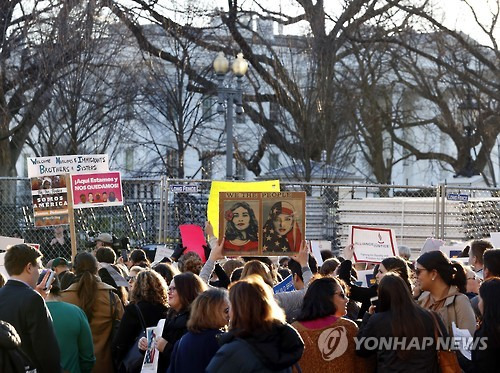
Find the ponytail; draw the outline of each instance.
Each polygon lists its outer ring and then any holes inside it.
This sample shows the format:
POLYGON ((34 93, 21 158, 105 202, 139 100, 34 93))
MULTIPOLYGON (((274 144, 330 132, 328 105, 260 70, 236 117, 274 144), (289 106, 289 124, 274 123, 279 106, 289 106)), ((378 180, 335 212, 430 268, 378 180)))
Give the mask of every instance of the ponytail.
POLYGON ((89 323, 92 319, 93 315, 93 308, 98 289, 97 280, 96 276, 89 271, 84 271, 81 275, 77 287, 77 291, 78 297, 80 301, 81 307, 87 316, 89 323))
POLYGON ((461 263, 455 262, 449 263, 452 268, 452 272, 453 272, 451 279, 450 285, 454 285, 457 286, 459 291, 464 294, 467 292, 466 289, 467 280, 466 273, 461 263))

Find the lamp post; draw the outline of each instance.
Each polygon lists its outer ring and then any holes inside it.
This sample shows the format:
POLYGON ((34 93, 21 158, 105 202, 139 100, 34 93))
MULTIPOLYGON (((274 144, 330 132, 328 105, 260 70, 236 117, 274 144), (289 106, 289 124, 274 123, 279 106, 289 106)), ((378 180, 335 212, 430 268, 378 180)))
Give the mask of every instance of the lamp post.
POLYGON ((238 116, 243 114, 242 99, 242 79, 248 69, 248 63, 243 57, 243 53, 238 53, 237 57, 233 62, 231 68, 234 76, 236 76, 236 88, 233 88, 231 84, 224 86, 225 77, 229 69, 229 62, 223 52, 219 52, 213 63, 214 70, 217 75, 217 87, 218 99, 217 112, 220 114, 226 113, 226 179, 230 180, 233 179, 233 122, 234 110, 238 116), (225 110, 224 106, 224 102, 228 102, 225 110))
POLYGON ((457 106, 461 114, 461 118, 464 125, 465 132, 467 139, 467 144, 469 153, 467 157, 467 162, 463 169, 458 172, 454 177, 465 177, 469 178, 475 175, 480 175, 480 172, 474 169, 472 156, 471 151, 471 140, 474 133, 476 129, 476 124, 479 114, 479 104, 473 97, 472 91, 469 87, 467 90, 465 99, 457 106))

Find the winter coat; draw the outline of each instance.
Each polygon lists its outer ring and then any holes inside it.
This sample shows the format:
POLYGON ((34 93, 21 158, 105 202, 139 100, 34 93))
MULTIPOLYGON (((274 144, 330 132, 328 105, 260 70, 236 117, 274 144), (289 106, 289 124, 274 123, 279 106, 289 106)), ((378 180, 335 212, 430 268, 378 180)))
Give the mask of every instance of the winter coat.
POLYGON ((422 293, 418 300, 418 304, 424 308, 437 312, 440 316, 447 329, 448 335, 453 336, 452 329, 452 322, 454 322, 459 329, 468 329, 472 337, 476 329, 476 322, 475 315, 468 297, 460 292, 456 286, 450 286, 448 293, 443 299, 437 300, 432 299, 429 292, 422 293))
MULTIPOLYGON (((113 293, 114 288, 104 283, 99 281, 92 316, 89 322, 93 339, 96 362, 92 371, 95 373, 109 373, 114 371, 113 362, 111 354, 111 337, 113 321, 115 318, 121 320, 124 310, 122 304, 117 295, 113 293)), ((81 303, 77 293, 77 289, 78 283, 74 283, 67 289, 61 293, 61 300, 81 307, 81 303)))
POLYGON ((27 371, 33 367, 28 358, 22 351, 20 347, 21 345, 21 339, 13 326, 5 321, 0 321, 0 372, 5 373, 19 373, 27 371))
POLYGON ((292 366, 300 360, 304 350, 304 343, 296 330, 290 324, 277 324, 268 332, 262 332, 256 331, 247 336, 241 337, 237 337, 231 332, 221 335, 219 342, 221 346, 207 368, 206 372, 211 373, 238 373, 257 372, 261 373, 274 372, 292 372, 292 366))

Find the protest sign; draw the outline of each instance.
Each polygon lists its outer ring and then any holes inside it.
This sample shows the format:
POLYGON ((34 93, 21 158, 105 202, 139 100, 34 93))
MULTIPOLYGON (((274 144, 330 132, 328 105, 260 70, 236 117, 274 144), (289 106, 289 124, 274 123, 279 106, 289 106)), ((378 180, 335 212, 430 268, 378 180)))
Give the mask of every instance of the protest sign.
POLYGON ((24 240, 20 238, 8 237, 4 236, 0 236, 0 250, 6 251, 4 250, 6 250, 8 246, 24 243, 24 240))
POLYGON ((159 263, 162 259, 171 257, 173 253, 173 251, 172 249, 168 249, 164 244, 164 246, 160 246, 156 248, 156 250, 154 260, 155 263, 159 263))
POLYGON ((159 335, 156 327, 148 327, 146 330, 146 337, 148 344, 147 350, 145 352, 142 368, 141 372, 157 372, 159 355, 159 350, 155 348, 155 342, 158 337, 161 337, 161 332, 159 335))
POLYGON ((372 270, 358 270, 357 273, 358 277, 358 281, 360 282, 363 287, 369 287, 375 284, 376 280, 372 270))
POLYGON ((500 249, 500 232, 491 232, 490 235, 490 240, 495 249, 496 248, 500 249))
POLYGON ((275 256, 292 255, 299 251, 305 232, 305 192, 221 192, 219 198, 219 219, 221 223, 219 227, 219 237, 225 237, 223 249, 226 255, 246 255, 275 256))
POLYGON ((80 174, 71 174, 71 185, 73 197, 73 204, 75 209, 123 205, 122 189, 120 172, 115 172, 107 171, 107 172, 80 174))
POLYGON ((187 248, 185 252, 194 252, 198 254, 201 258, 204 263, 206 260, 203 246, 207 245, 203 230, 200 226, 196 225, 185 224, 179 226, 182 242, 183 247, 187 248))
POLYGON ((7 272, 4 265, 4 258, 6 253, 5 252, 1 252, 0 255, 0 273, 2 273, 7 280, 10 277, 7 272))
POLYGON ((285 292, 287 292, 295 290, 294 286, 293 281, 292 275, 288 275, 284 280, 273 287, 274 294, 285 292))
POLYGON ((371 262, 378 263, 388 257, 397 255, 397 243, 392 229, 357 226, 350 226, 350 241, 354 249, 354 258, 356 262, 371 262))
POLYGON ((219 231, 219 192, 230 192, 234 191, 239 192, 245 192, 249 191, 260 192, 280 192, 280 185, 279 180, 270 180, 272 181, 248 182, 220 181, 212 181, 207 208, 207 217, 212 225, 215 233, 219 231))
POLYGON ((420 255, 421 255, 427 252, 434 251, 438 251, 440 247, 444 245, 446 243, 442 240, 433 238, 427 238, 421 250, 420 255))
POLYGON ((31 188, 35 225, 37 227, 54 226, 68 224, 69 220, 68 211, 68 201, 66 181, 65 175, 53 175, 51 176, 46 176, 42 178, 38 177, 31 178, 31 188))
POLYGON ((321 254, 321 250, 326 250, 331 251, 331 241, 323 240, 311 240, 310 243, 310 247, 313 255, 316 260, 318 265, 320 266, 323 264, 323 260, 321 254))
POLYGON ((67 174, 97 172, 104 172, 109 170, 108 165, 108 154, 100 154, 98 155, 70 155, 60 156, 38 157, 31 157, 27 159, 27 165, 28 177, 32 178, 37 177, 56 176, 56 175, 67 174))

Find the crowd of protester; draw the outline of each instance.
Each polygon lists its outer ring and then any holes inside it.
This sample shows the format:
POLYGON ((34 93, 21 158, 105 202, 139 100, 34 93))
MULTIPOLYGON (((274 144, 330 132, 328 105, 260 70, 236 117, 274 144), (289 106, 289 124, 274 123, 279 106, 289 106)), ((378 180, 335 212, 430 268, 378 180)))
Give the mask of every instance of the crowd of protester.
POLYGON ((472 241, 468 251, 468 267, 438 251, 426 252, 412 261, 408 247, 401 247, 400 256, 388 257, 376 265, 353 262, 353 246, 347 246, 337 258, 328 251, 321 252, 323 263, 320 267, 303 242, 297 255, 273 261, 268 257, 224 258, 222 250, 224 239, 219 242, 207 224, 208 245, 205 264, 197 253, 179 247, 170 258, 165 258, 159 263, 150 263, 144 251, 135 248, 126 259, 107 244, 110 238, 103 234, 94 250, 78 252, 72 263, 66 258, 56 258, 45 265, 57 274, 50 286, 45 287, 51 271, 42 271, 42 255, 36 248, 23 244, 11 246, 5 255, 5 268, 9 275, 8 281, 0 274, 0 372, 103 372, 141 372, 143 358, 151 344, 146 335, 147 328, 162 326, 153 344, 158 351, 157 372, 397 372, 440 372, 440 351, 450 352, 458 366, 449 371, 477 373, 496 371, 500 355, 500 251, 484 240, 472 241), (475 337, 468 347, 440 345, 439 336, 444 342, 459 332, 475 337), (372 269, 376 282, 364 287, 356 272, 360 270, 372 269), (288 277, 292 280, 294 290, 275 293, 274 287, 288 277))

